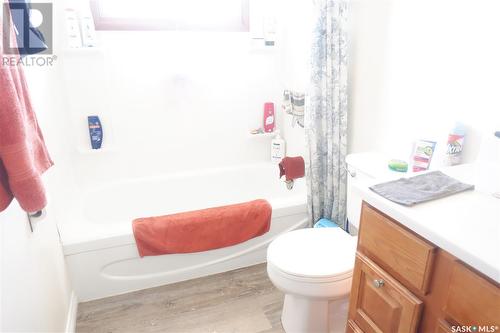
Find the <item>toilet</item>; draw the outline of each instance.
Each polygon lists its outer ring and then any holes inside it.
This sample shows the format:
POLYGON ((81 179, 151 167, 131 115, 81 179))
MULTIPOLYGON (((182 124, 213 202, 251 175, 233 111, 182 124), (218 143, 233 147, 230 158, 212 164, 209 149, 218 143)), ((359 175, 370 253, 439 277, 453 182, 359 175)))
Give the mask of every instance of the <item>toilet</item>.
POLYGON ((285 296, 281 319, 284 330, 288 333, 311 333, 344 332, 347 315, 348 298, 351 286, 357 238, 351 236, 340 228, 306 228, 292 231, 278 237, 270 244, 267 254, 267 272, 271 281, 285 296))
MULTIPOLYGON (((282 325, 286 333, 330 333, 345 332, 347 319, 349 295, 351 287, 357 240, 357 236, 352 236, 340 228, 307 228, 291 231, 279 236, 269 245, 267 255, 267 269, 268 275, 275 287, 285 294, 284 304, 281 317, 282 325)), ((347 187, 348 198, 347 209, 347 215, 350 222, 350 227, 355 233, 359 225, 359 219, 361 208, 361 198, 352 191, 353 182, 364 182, 369 181, 379 176, 385 176, 386 168, 381 168, 383 157, 373 154, 354 154, 347 157, 349 173, 347 187)))

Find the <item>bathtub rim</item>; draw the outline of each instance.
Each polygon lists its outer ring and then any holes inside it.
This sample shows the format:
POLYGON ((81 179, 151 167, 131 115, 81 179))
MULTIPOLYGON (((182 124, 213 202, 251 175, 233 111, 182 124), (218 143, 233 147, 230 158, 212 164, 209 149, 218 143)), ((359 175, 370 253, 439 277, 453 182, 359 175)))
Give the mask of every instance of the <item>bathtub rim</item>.
MULTIPOLYGON (((85 205, 86 198, 93 193, 109 190, 114 187, 126 184, 134 184, 146 182, 165 181, 178 178, 198 176, 207 176, 237 170, 253 170, 257 169, 269 171, 276 169, 276 180, 281 182, 280 186, 286 187, 285 182, 278 179, 278 166, 270 162, 261 162, 249 164, 225 166, 203 169, 194 169, 159 175, 136 177, 97 184, 82 188, 73 198, 65 198, 64 208, 60 213, 58 229, 64 255, 72 255, 85 252, 125 245, 136 244, 132 232, 132 220, 120 220, 107 223, 86 218, 83 212, 85 205)), ((286 197, 278 196, 263 198, 269 201, 272 207, 272 218, 301 214, 307 212, 307 198, 305 188, 302 183, 300 188, 295 188, 291 191, 292 195, 286 197)), ((302 178, 300 182, 306 182, 302 178)), ((239 203, 236 199, 234 203, 239 203)))
MULTIPOLYGON (((116 179, 108 182, 95 184, 83 187, 79 196, 81 203, 84 201, 87 196, 93 193, 100 192, 110 188, 125 184, 134 184, 155 181, 162 181, 179 178, 188 178, 192 176, 211 175, 235 170, 246 169, 266 169, 271 170, 275 169, 276 173, 276 180, 280 182, 283 187, 286 188, 286 183, 284 178, 279 178, 279 170, 278 165, 271 162, 261 162, 257 163, 245 164, 240 165, 222 166, 203 169, 191 169, 150 176, 141 176, 123 179, 116 179)), ((295 180, 300 183, 305 182, 305 178, 295 180)))

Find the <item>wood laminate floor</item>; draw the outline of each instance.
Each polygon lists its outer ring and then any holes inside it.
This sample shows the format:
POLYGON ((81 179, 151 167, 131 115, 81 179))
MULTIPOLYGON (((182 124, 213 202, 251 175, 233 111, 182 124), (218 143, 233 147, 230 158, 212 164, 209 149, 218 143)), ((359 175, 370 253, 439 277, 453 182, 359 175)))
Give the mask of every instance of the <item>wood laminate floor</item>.
POLYGON ((265 263, 250 267, 210 276, 93 301, 79 304, 76 333, 99 332, 159 332, 242 333, 283 333, 280 320, 283 296, 272 284, 267 276, 265 263))

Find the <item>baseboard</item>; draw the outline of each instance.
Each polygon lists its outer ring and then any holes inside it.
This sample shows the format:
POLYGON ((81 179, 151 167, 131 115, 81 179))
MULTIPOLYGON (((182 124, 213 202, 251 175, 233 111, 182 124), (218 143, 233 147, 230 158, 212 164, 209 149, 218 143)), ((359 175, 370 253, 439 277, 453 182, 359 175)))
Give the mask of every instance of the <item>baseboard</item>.
POLYGON ((66 328, 65 332, 68 333, 73 333, 75 332, 76 324, 78 301, 77 297, 74 291, 71 294, 70 303, 68 309, 67 319, 66 324, 66 328))

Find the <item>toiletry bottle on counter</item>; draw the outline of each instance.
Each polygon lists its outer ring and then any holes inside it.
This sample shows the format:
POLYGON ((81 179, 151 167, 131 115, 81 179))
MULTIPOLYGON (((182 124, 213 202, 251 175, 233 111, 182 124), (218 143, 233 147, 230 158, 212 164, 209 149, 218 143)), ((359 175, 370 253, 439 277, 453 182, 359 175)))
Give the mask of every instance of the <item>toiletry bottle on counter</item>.
POLYGON ((92 149, 100 149, 102 145, 103 133, 102 125, 100 120, 98 116, 88 116, 88 125, 91 145, 92 149))
POLYGON ((271 142, 271 161, 276 164, 280 163, 283 158, 285 157, 286 149, 286 144, 279 134, 279 130, 276 130, 276 135, 271 142))
POLYGON ((274 131, 275 125, 275 124, 274 103, 268 102, 264 104, 264 122, 263 126, 264 128, 264 132, 269 133, 274 131))
POLYGON ((457 122, 454 127, 450 132, 448 137, 447 146, 444 164, 448 166, 456 165, 461 163, 461 157, 462 153, 465 134, 465 126, 462 124, 457 122))

